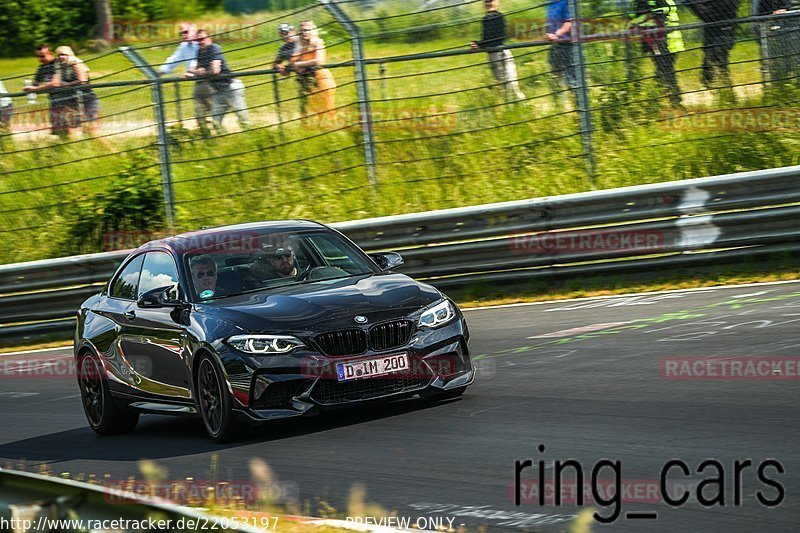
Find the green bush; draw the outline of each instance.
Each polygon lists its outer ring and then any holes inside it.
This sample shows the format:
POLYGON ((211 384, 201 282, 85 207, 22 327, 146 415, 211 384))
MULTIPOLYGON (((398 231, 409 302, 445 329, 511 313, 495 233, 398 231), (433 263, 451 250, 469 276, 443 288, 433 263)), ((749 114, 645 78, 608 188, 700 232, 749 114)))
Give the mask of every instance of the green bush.
POLYGON ((62 251, 66 254, 79 254, 96 252, 104 248, 104 239, 117 232, 141 232, 146 234, 165 228, 165 221, 163 199, 158 166, 150 166, 156 158, 155 154, 133 154, 115 182, 106 191, 78 198, 68 212, 68 226, 62 251))

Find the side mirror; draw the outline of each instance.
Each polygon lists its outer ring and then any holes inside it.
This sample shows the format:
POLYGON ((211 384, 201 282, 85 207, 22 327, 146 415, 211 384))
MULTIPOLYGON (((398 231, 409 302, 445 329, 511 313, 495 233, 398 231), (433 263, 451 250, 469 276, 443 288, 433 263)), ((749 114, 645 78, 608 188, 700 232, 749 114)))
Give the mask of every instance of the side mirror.
POLYGON ((382 271, 387 271, 396 269, 404 264, 404 260, 400 254, 395 252, 387 252, 381 253, 370 254, 382 271))
POLYGON ((160 308, 177 308, 182 306, 183 302, 174 295, 176 288, 173 284, 169 286, 163 287, 151 290, 143 294, 138 300, 137 305, 140 308, 149 308, 153 309, 160 308))

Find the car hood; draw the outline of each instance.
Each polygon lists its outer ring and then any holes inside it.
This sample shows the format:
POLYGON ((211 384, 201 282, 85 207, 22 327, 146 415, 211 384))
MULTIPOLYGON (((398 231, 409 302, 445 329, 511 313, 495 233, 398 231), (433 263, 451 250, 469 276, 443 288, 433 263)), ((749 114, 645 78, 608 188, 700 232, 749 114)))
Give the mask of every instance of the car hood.
POLYGON ((354 317, 360 315, 366 317, 369 324, 400 317, 438 301, 443 297, 439 291, 428 285, 417 282, 405 275, 390 273, 316 282, 223 299, 204 306, 204 312, 232 321, 250 331, 269 333, 315 331, 356 327, 354 317))

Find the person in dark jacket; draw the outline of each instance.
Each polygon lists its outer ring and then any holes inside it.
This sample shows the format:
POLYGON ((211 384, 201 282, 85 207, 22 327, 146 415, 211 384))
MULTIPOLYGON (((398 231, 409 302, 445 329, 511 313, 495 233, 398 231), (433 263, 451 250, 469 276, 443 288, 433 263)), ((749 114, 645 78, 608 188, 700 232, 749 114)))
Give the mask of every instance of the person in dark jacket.
MULTIPOLYGON (((507 32, 505 16, 499 10, 499 0, 484 0, 484 6, 486 13, 482 23, 482 39, 471 44, 472 49, 498 48, 503 46, 507 36, 507 32)), ((518 100, 525 100, 525 96, 520 89, 516 64, 513 55, 509 49, 489 52, 489 63, 493 77, 504 86, 507 99, 512 95, 518 100)))
POLYGON ((729 56, 736 40, 736 21, 741 0, 716 0, 712 2, 708 0, 693 0, 687 5, 705 25, 702 29, 703 47, 703 58, 701 80, 703 85, 708 88, 712 88, 718 79, 724 86, 731 86, 729 67, 729 56))

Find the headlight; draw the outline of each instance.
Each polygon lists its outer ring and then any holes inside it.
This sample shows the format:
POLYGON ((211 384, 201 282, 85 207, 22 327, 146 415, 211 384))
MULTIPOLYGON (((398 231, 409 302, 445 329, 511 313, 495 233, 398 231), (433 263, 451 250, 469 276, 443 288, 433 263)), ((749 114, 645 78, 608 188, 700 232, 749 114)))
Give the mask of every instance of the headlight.
POLYGON ((241 335, 229 338, 227 343, 237 350, 247 353, 262 355, 279 355, 288 353, 297 348, 304 346, 303 342, 296 338, 291 336, 271 335, 241 335))
POLYGON ((422 327, 427 327, 434 328, 442 325, 452 320, 456 315, 453 304, 448 300, 446 300, 423 312, 418 321, 418 325, 422 327))

